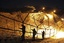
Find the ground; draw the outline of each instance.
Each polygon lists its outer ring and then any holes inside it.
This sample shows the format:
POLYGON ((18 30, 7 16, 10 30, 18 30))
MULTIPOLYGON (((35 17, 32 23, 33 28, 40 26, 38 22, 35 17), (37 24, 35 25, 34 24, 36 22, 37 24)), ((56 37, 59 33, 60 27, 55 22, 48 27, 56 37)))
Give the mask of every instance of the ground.
POLYGON ((64 43, 64 38, 58 39, 54 39, 48 38, 43 40, 41 39, 37 39, 33 41, 32 39, 26 39, 23 41, 22 41, 19 39, 0 39, 0 43, 64 43))
POLYGON ((49 39, 45 39, 43 40, 39 39, 34 41, 26 41, 22 43, 64 43, 64 38, 60 39, 53 39, 47 38, 49 39))

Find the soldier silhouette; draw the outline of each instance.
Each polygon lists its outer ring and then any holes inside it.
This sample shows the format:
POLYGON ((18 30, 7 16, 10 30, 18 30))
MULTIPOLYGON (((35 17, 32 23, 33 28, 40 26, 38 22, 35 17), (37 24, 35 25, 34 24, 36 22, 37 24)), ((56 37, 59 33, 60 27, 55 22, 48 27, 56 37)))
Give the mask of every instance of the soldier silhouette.
POLYGON ((35 40, 35 36, 37 32, 35 31, 37 30, 33 29, 33 40, 35 40))
POLYGON ((23 23, 22 25, 22 29, 21 27, 22 31, 22 37, 21 35, 22 40, 25 40, 25 27, 23 23))
POLYGON ((42 34, 42 39, 44 39, 45 31, 43 31, 42 34))

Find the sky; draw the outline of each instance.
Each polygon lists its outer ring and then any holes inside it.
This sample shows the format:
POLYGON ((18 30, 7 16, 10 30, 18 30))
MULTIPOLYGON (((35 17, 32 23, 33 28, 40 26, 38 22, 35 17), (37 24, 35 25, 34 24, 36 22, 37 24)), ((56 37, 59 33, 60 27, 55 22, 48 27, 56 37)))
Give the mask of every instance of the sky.
POLYGON ((49 7, 56 7, 62 9, 64 9, 64 0, 0 0, 0 7, 7 8, 20 8, 26 6, 33 6, 40 7, 44 6, 49 7))

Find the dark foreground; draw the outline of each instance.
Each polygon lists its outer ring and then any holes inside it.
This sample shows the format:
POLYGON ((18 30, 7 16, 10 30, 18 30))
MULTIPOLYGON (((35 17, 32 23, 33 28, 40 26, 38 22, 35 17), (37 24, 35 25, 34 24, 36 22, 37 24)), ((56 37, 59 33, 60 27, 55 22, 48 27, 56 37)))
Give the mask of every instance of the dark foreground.
POLYGON ((11 38, 8 38, 4 39, 0 39, 0 43, 64 43, 64 38, 60 39, 50 39, 50 38, 42 40, 43 39, 38 39, 34 40, 30 39, 21 40, 21 38, 17 38, 9 39, 11 38))

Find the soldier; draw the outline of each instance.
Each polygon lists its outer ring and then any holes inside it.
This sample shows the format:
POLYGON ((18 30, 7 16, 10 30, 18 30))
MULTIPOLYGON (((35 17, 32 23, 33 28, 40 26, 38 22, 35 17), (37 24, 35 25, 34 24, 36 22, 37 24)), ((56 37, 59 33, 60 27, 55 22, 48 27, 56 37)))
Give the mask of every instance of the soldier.
POLYGON ((43 31, 42 34, 42 39, 44 39, 45 31, 43 31))
POLYGON ((35 36, 37 32, 35 31, 37 30, 33 29, 33 40, 35 40, 35 36))
POLYGON ((22 40, 25 40, 25 27, 22 23, 22 29, 21 27, 22 31, 22 38, 21 36, 22 40))

